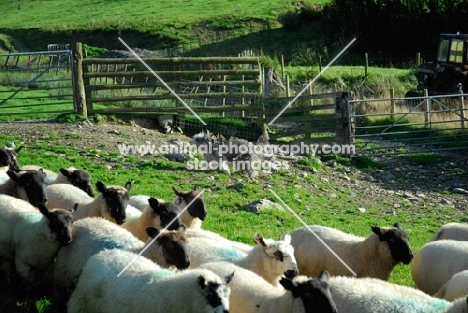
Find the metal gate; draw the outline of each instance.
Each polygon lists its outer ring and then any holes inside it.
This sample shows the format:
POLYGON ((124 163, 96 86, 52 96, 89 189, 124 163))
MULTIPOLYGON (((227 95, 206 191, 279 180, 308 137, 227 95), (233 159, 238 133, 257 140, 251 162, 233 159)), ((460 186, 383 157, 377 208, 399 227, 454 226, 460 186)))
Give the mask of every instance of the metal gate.
POLYGON ((349 119, 349 124, 351 128, 351 142, 355 144, 356 156, 387 155, 415 153, 424 153, 453 150, 468 150, 468 143, 467 122, 465 104, 468 98, 468 94, 432 96, 423 97, 359 100, 348 101, 349 119))
POLYGON ((43 115, 61 113, 76 112, 74 107, 73 94, 73 64, 72 53, 68 45, 49 45, 49 51, 17 53, 0 54, 0 116, 13 115, 43 115), (63 48, 69 49, 61 50, 63 48))

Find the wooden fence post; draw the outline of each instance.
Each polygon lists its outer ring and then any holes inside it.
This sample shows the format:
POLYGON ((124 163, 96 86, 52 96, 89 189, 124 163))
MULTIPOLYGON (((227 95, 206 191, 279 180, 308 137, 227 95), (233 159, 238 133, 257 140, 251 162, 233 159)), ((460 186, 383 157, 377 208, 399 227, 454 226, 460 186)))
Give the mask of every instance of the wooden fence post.
POLYGON ((348 102, 354 98, 352 92, 342 92, 341 97, 337 97, 336 100, 335 116, 337 121, 336 126, 336 136, 335 138, 336 142, 344 144, 353 144, 354 142, 355 121, 352 115, 351 111, 351 107, 348 102))
POLYGON ((86 118, 88 117, 88 113, 86 101, 86 93, 84 84, 83 73, 83 66, 82 62, 83 58, 83 54, 82 43, 76 42, 73 48, 73 57, 76 62, 73 62, 74 70, 73 72, 75 84, 74 85, 74 98, 73 96, 75 111, 86 118))
POLYGON ((416 62, 415 67, 418 67, 421 63, 421 57, 419 52, 417 53, 416 54, 416 62))
POLYGON ((368 75, 368 65, 369 67, 368 60, 368 53, 365 53, 365 77, 369 76, 368 75))

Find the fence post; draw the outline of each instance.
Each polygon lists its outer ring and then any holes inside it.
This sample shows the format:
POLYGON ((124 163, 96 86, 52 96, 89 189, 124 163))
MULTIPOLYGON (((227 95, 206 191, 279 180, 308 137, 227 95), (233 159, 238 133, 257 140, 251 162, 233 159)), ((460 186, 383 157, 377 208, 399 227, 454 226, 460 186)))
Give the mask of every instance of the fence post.
POLYGON ((365 77, 369 76, 368 75, 368 53, 365 53, 365 77))
POLYGON ((289 75, 286 75, 286 96, 289 97, 290 97, 290 86, 289 75))
POLYGON ((395 99, 394 89, 392 86, 390 89, 390 98, 391 106, 391 110, 392 118, 395 111, 395 101, 394 97, 395 99))
POLYGON ((88 117, 88 113, 86 101, 86 93, 84 84, 83 73, 83 66, 82 62, 83 58, 83 54, 82 43, 76 42, 73 48, 73 57, 75 61, 73 64, 74 69, 73 72, 74 88, 73 86, 74 94, 74 98, 73 96, 75 110, 78 114, 83 116, 86 118, 88 117))
POLYGON ((354 131, 355 127, 354 118, 352 118, 351 109, 349 102, 353 97, 352 92, 342 92, 340 96, 336 98, 335 116, 337 121, 336 126, 336 132, 335 139, 337 143, 348 144, 354 143, 354 131))
POLYGON ((419 51, 417 54, 416 52, 416 67, 418 67, 421 63, 421 59, 419 51))
POLYGON ((464 108, 464 101, 463 90, 461 87, 459 91, 460 94, 459 98, 460 108, 459 106, 460 112, 461 127, 464 131, 465 129, 465 125, 464 108))

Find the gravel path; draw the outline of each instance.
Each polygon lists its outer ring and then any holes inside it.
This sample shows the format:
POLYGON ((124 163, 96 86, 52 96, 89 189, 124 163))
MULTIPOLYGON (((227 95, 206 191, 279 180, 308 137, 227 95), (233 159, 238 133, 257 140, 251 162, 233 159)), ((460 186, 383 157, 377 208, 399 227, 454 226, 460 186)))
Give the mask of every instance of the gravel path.
MULTIPOLYGON (((290 170, 290 175, 297 177, 298 184, 318 194, 324 194, 331 198, 336 198, 339 190, 351 190, 350 197, 356 197, 362 205, 361 211, 366 208, 371 207, 378 201, 388 204, 389 215, 408 206, 422 209, 426 208, 451 207, 455 208, 458 216, 467 214, 468 200, 468 154, 464 153, 445 153, 441 155, 441 161, 435 164, 425 165, 411 164, 408 158, 394 156, 374 158, 373 160, 382 165, 383 169, 359 169, 343 166, 333 161, 325 162, 323 169, 313 172, 295 166, 290 170), (300 180, 307 175, 315 175, 329 187, 319 188, 313 184, 301 184, 300 180)), ((176 139, 189 142, 189 138, 183 134, 176 132, 170 135, 164 134, 152 120, 142 119, 129 122, 101 122, 97 124, 90 122, 83 122, 75 124, 68 124, 58 123, 53 120, 41 120, 0 123, 0 133, 10 135, 20 136, 24 142, 14 142, 17 146, 21 144, 26 145, 39 139, 48 140, 56 144, 81 148, 94 148, 99 155, 111 155, 119 152, 117 145, 123 143, 132 144, 152 144, 159 145, 176 139)), ((268 186, 268 174, 256 178, 268 186)))

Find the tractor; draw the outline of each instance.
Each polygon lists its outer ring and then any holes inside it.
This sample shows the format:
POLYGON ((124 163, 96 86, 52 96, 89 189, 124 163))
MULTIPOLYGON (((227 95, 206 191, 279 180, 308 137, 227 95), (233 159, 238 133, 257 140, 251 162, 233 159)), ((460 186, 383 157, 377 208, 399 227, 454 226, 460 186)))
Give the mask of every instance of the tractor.
POLYGON ((417 90, 408 91, 405 97, 409 98, 423 95, 421 93, 427 88, 429 95, 443 95, 464 92, 468 92, 468 34, 450 34, 444 33, 440 35, 437 55, 434 61, 422 63, 417 69, 416 73, 418 81, 417 90))

